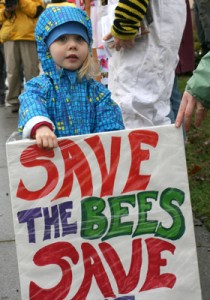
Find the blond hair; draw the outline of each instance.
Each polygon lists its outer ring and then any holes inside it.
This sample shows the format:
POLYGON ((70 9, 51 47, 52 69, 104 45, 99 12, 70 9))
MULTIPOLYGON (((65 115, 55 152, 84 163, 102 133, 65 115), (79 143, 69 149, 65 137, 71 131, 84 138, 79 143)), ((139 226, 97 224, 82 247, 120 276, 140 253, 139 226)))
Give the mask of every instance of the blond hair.
POLYGON ((100 74, 99 70, 99 66, 97 62, 95 61, 90 53, 91 52, 89 52, 81 68, 79 69, 78 74, 78 79, 80 80, 84 77, 89 78, 87 79, 93 78, 95 79, 100 74))

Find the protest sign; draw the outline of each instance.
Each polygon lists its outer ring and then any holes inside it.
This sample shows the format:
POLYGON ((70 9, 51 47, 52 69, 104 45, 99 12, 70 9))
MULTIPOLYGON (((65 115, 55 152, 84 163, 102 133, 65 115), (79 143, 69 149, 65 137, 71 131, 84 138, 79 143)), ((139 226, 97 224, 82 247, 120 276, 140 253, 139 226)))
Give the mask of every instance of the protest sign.
POLYGON ((187 173, 183 137, 181 129, 176 129, 174 125, 163 126, 60 138, 58 148, 51 150, 38 149, 35 140, 7 141, 7 155, 16 244, 22 299, 41 299, 102 300, 106 299, 129 300, 180 300, 201 300, 200 284, 187 173))

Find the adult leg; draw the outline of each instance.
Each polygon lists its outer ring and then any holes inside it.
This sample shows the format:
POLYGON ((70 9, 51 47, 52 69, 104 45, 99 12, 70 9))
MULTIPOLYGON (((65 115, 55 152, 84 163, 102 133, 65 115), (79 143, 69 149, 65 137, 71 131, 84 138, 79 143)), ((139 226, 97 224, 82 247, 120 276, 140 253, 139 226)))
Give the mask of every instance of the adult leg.
POLYGON ((21 61, 20 56, 19 45, 19 41, 9 41, 4 43, 4 51, 5 55, 6 69, 8 85, 8 92, 7 97, 6 99, 8 103, 14 106, 16 106, 19 104, 18 97, 19 96, 21 91, 20 70, 21 61))
POLYGON ((26 82, 34 77, 38 76, 39 74, 39 63, 37 51, 36 46, 36 42, 34 41, 20 41, 20 46, 21 58, 24 75, 26 82))
POLYGON ((205 44, 205 38, 204 31, 200 18, 200 0, 195 0, 194 3, 194 11, 196 27, 197 31, 198 39, 203 48, 205 44))
POLYGON ((3 44, 0 44, 0 106, 4 106, 5 100, 5 69, 4 71, 5 64, 3 48, 3 44))
POLYGON ((208 0, 199 0, 199 14, 200 22, 201 22, 204 34, 204 40, 202 43, 203 54, 205 55, 209 50, 210 52, 210 1, 208 0))

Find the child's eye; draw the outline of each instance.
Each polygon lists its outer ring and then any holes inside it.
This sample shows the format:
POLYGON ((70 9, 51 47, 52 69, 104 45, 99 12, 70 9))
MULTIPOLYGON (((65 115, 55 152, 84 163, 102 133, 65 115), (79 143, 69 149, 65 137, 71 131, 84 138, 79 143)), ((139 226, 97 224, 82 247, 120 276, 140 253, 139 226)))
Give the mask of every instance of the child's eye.
POLYGON ((61 41, 62 42, 67 41, 67 37, 68 39, 67 35, 64 35, 60 36, 57 40, 57 41, 61 41))
POLYGON ((76 41, 79 42, 83 42, 84 40, 80 35, 76 35, 75 38, 76 41))

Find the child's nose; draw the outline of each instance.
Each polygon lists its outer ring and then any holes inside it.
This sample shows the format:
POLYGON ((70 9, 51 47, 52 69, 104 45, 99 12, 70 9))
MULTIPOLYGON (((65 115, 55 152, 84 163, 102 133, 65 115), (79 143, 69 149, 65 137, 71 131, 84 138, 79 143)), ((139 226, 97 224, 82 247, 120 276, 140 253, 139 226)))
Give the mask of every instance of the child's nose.
POLYGON ((77 44, 75 40, 74 39, 70 39, 68 43, 68 47, 71 49, 72 48, 76 48, 77 46, 77 44))

